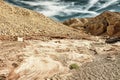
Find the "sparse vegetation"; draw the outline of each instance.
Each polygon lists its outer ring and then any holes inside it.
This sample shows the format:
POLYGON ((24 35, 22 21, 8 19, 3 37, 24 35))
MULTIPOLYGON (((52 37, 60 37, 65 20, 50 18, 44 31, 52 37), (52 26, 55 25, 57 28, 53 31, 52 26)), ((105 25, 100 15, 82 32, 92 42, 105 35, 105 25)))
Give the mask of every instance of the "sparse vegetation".
POLYGON ((79 69, 79 66, 75 63, 72 64, 68 67, 72 70, 73 69, 79 69))

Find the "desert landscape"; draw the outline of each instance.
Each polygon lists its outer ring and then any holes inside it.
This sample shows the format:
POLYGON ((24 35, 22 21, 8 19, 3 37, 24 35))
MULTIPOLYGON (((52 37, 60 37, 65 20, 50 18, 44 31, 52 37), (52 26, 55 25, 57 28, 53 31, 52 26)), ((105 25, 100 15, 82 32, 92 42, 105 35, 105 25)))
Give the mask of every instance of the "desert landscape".
POLYGON ((8 3, 1 0, 0 3, 0 80, 119 80, 120 78, 120 22, 120 12, 114 12, 106 11, 95 17, 89 18, 72 18, 63 22, 58 22, 51 19, 47 17, 42 14, 23 8, 17 7, 19 6, 14 6, 8 3))

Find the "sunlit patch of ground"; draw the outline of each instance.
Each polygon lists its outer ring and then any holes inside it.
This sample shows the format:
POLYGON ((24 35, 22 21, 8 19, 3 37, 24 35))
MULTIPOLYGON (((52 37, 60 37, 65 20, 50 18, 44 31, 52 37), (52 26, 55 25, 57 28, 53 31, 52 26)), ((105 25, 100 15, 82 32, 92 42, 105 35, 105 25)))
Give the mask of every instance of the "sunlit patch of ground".
POLYGON ((101 41, 97 41, 79 40, 61 39, 55 39, 53 40, 46 41, 34 40, 27 40, 23 42, 17 42, 5 41, 1 41, 0 44, 1 45, 0 48, 0 74, 2 74, 9 78, 13 79, 15 78, 19 80, 32 80, 36 79, 37 80, 41 80, 59 73, 64 74, 68 74, 70 70, 69 67, 72 64, 76 64, 79 66, 88 62, 90 62, 94 61, 95 57, 95 55, 106 54, 115 54, 112 52, 118 51, 118 48, 115 47, 120 47, 118 44, 110 45, 105 43, 101 41), (18 77, 15 77, 16 76, 18 77))

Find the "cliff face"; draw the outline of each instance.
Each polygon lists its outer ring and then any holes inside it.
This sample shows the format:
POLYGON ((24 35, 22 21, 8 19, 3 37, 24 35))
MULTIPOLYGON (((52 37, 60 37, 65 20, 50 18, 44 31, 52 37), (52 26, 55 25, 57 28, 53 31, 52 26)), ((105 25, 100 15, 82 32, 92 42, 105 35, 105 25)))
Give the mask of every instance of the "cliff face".
POLYGON ((53 20, 48 18, 49 17, 46 17, 42 14, 29 10, 22 8, 20 8, 16 6, 11 5, 2 1, 0 1, 0 36, 3 37, 2 39, 6 38, 10 36, 32 36, 32 37, 36 35, 38 36, 36 37, 41 36, 54 37, 73 38, 79 38, 83 36, 81 35, 80 35, 78 30, 74 30, 73 28, 70 28, 58 22, 54 21, 53 20), (6 37, 4 36, 8 36, 6 37))

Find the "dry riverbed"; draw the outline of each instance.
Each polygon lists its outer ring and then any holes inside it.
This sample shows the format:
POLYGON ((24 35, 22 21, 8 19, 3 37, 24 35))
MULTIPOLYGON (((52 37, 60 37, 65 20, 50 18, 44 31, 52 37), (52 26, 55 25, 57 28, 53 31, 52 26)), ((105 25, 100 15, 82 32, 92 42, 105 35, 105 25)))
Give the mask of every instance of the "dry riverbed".
MULTIPOLYGON (((25 40, 24 42, 10 41, 0 41, 0 72, 1 78, 3 78, 8 77, 6 78, 11 78, 11 80, 43 80, 50 80, 52 78, 51 80, 57 80, 58 79, 54 79, 55 77, 55 75, 59 75, 58 80, 72 80, 74 79, 67 79, 67 76, 72 76, 74 71, 74 69, 72 70, 70 69, 70 65, 74 64, 78 66, 79 68, 83 65, 87 63, 90 63, 98 60, 102 58, 98 57, 102 55, 107 55, 105 58, 109 60, 109 59, 114 61, 116 59, 116 55, 118 55, 120 47, 120 43, 119 42, 114 44, 108 44, 104 43, 104 40, 96 38, 96 41, 92 40, 85 40, 59 39, 55 39, 46 41, 36 40, 25 40)), ((84 79, 82 80, 86 80, 88 79, 84 79)), ((75 80, 79 80, 79 77, 78 79, 75 80)))

